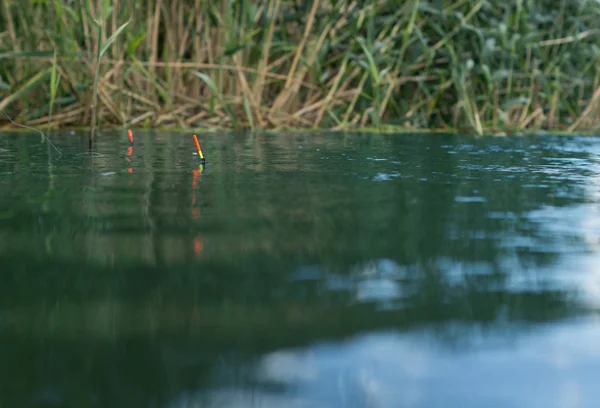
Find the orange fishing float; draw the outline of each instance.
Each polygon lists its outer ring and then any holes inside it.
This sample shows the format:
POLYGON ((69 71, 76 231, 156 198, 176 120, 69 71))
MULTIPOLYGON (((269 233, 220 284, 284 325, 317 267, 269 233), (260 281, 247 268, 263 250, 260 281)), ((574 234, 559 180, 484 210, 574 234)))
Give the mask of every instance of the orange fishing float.
POLYGON ((205 164, 205 159, 202 153, 200 145, 195 134, 193 137, 200 159, 201 164, 205 164))
POLYGON ((129 128, 128 132, 128 136, 131 144, 133 144, 134 143, 133 134, 131 130, 129 128))

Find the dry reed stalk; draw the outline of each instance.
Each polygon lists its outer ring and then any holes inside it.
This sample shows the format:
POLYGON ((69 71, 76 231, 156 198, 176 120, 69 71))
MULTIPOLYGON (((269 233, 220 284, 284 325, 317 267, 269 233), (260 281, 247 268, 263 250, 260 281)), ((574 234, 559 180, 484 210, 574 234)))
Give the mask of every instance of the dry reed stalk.
POLYGON ((185 120, 185 124, 188 126, 192 126, 195 122, 201 119, 203 119, 209 116, 209 113, 205 111, 203 111, 185 120))
MULTIPOLYGON (((239 82, 241 85, 242 91, 245 97, 247 97, 249 101, 250 107, 259 123, 263 123, 262 113, 261 115, 260 107, 255 99, 253 94, 248 83, 244 73, 240 69, 237 72, 239 82)), ((253 123, 252 112, 248 112, 249 119, 250 123, 253 123)), ((238 57, 238 64, 242 64, 238 57)))
MULTIPOLYGON (((139 64, 145 67, 165 67, 169 65, 174 68, 192 68, 200 70, 214 70, 237 71, 254 74, 261 74, 264 72, 250 67, 244 67, 226 64, 203 63, 187 62, 175 62, 171 64, 160 62, 140 61, 139 64)), ((285 75, 264 71, 265 78, 271 78, 280 80, 284 80, 288 77, 285 75)), ((309 89, 319 90, 319 88, 313 84, 304 82, 300 84, 309 89)), ((109 61, 102 61, 103 65, 107 63, 114 64, 125 64, 127 61, 109 61)))
POLYGON ((527 128, 528 124, 532 122, 533 120, 539 118, 537 117, 543 116, 543 109, 539 107, 535 110, 535 111, 522 121, 519 125, 520 128, 523 129, 527 128))
POLYGON ((542 47, 547 47, 552 46, 561 45, 581 40, 594 33, 590 30, 579 33, 574 36, 570 36, 563 38, 548 40, 541 41, 537 44, 542 47))
POLYGON ((360 121, 360 126, 363 127, 366 125, 368 118, 370 113, 374 111, 374 107, 370 107, 366 109, 362 115, 360 121))
POLYGON ((362 77, 357 88, 354 89, 354 96, 351 102, 346 111, 345 118, 342 122, 347 122, 351 115, 358 100, 358 99, 362 92, 364 88, 365 83, 369 76, 368 72, 365 72, 362 77))
POLYGON ((306 44, 310 32, 314 23, 316 13, 320 4, 320 0, 313 0, 312 6, 302 38, 295 53, 293 61, 288 73, 283 91, 278 95, 272 105, 269 115, 270 117, 274 111, 278 111, 288 98, 292 85, 293 79, 297 66, 298 62, 306 44))
POLYGON ((160 105, 153 101, 126 89, 119 88, 114 85, 106 83, 106 86, 110 88, 114 91, 117 91, 127 96, 133 100, 136 100, 149 107, 155 110, 160 110, 160 105))
POLYGON ((121 112, 113 101, 113 97, 106 88, 106 86, 101 79, 100 84, 98 89, 100 101, 104 104, 107 109, 118 121, 122 122, 124 118, 121 116, 121 112))
POLYGON ((186 114, 189 109, 194 107, 188 105, 184 105, 180 107, 179 107, 173 111, 168 113, 165 113, 161 115, 156 118, 155 125, 158 126, 166 122, 171 121, 175 122, 180 115, 182 114, 186 114))
POLYGON ((146 112, 142 114, 137 117, 135 117, 126 124, 129 126, 133 126, 155 115, 155 113, 150 111, 151 112, 146 112))
POLYGON ((397 85, 395 80, 394 79, 390 79, 388 86, 388 88, 384 96, 379 112, 379 119, 382 119, 384 113, 386 109, 386 107, 391 97, 392 92, 397 85))
MULTIPOLYGON (((201 45, 201 33, 203 29, 203 12, 200 8, 200 0, 195 0, 193 10, 194 11, 190 14, 195 16, 194 38, 193 43, 194 54, 198 61, 203 61, 203 49, 201 45)), ((197 84, 193 87, 192 96, 197 99, 200 98, 200 94, 201 90, 200 85, 196 83, 197 84)))
MULTIPOLYGON (((254 98, 258 106, 262 106, 262 101, 264 89, 264 84, 267 73, 269 54, 271 48, 275 26, 275 17, 278 13, 280 2, 280 0, 274 0, 269 3, 269 12, 266 13, 270 18, 270 22, 266 41, 262 50, 263 54, 258 69, 258 77, 253 88, 254 98)), ((264 126, 265 123, 263 117, 259 114, 257 118, 260 126, 264 126)))
MULTIPOLYGON (((149 71, 151 75, 156 76, 156 64, 158 56, 158 42, 160 14, 162 4, 162 0, 156 0, 154 8, 154 12, 152 20, 148 20, 148 24, 151 24, 150 28, 146 31, 152 33, 150 37, 151 41, 149 45, 150 47, 150 62, 149 71)), ((149 82, 147 85, 147 93, 150 94, 152 89, 149 82)), ((151 8, 148 10, 152 10, 151 8)))
MULTIPOLYGON (((72 106, 71 109, 60 114, 53 114, 52 118, 54 125, 60 125, 65 123, 69 123, 69 119, 73 119, 80 116, 85 112, 86 108, 81 106, 72 106)), ((27 122, 31 125, 41 125, 47 123, 49 116, 45 116, 29 122, 27 122)))
POLYGON ((583 113, 582 113, 572 125, 567 128, 568 132, 572 132, 577 129, 580 124, 592 111, 596 106, 597 101, 600 97, 600 88, 597 88, 593 95, 592 99, 591 99, 583 113))

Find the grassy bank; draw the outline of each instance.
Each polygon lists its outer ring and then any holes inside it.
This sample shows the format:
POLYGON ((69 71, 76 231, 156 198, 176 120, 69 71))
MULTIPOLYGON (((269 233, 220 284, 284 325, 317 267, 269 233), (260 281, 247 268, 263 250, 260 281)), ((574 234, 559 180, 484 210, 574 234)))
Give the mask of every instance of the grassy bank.
MULTIPOLYGON (((104 127, 113 126, 256 128, 314 128, 345 129, 391 125, 417 129, 460 129, 479 132, 505 130, 546 130, 579 131, 600 128, 600 46, 600 3, 591 1, 543 0, 510 1, 490 0, 383 1, 317 0, 306 2, 287 0, 146 0, 23 1, 0 0, 0 105, 15 121, 40 127, 85 126, 95 122, 104 127)), ((1 114, 2 123, 11 126, 1 114)))

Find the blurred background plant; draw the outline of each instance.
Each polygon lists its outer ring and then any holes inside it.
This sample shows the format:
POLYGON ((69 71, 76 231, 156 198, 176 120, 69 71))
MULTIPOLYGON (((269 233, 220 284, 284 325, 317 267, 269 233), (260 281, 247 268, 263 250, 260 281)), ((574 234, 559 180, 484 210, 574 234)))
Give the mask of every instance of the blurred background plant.
POLYGON ((88 0, 81 2, 70 0, 2 0, 0 10, 0 106, 17 122, 48 127, 92 126, 94 113, 102 126, 246 128, 314 128, 347 129, 360 127, 457 130, 477 132, 535 130, 543 129, 577 131, 597 129, 599 124, 600 72, 600 2, 583 0, 473 0, 389 1, 317 0, 306 2, 295 0, 88 0))

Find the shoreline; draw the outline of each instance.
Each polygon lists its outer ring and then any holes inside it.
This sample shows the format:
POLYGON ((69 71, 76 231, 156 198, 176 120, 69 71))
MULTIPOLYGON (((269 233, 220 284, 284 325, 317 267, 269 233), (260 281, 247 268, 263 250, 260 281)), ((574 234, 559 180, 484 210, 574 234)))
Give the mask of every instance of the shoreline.
MULTIPOLYGON (((261 134, 355 134, 362 133, 404 136, 408 135, 451 134, 483 138, 490 137, 516 137, 539 136, 600 136, 600 128, 578 131, 558 130, 484 130, 481 134, 471 131, 456 129, 425 128, 417 129, 389 126, 381 128, 366 127, 340 130, 326 129, 302 128, 280 129, 244 129, 222 128, 144 127, 131 127, 120 126, 116 127, 97 127, 95 131, 97 136, 105 132, 112 133, 125 132, 129 129, 136 133, 153 132, 161 132, 207 134, 214 133, 261 134)), ((9 127, 0 127, 0 137, 6 133, 34 133, 41 132, 45 135, 51 134, 58 135, 73 132, 91 132, 91 126, 77 126, 46 130, 42 127, 30 127, 36 130, 13 126, 9 127)))

